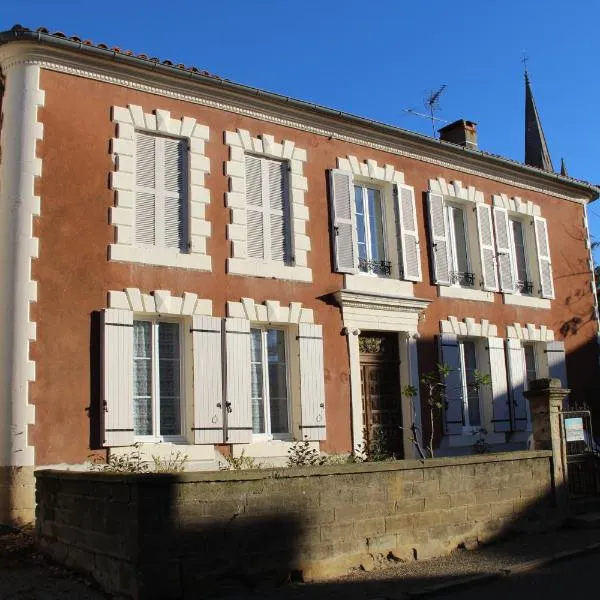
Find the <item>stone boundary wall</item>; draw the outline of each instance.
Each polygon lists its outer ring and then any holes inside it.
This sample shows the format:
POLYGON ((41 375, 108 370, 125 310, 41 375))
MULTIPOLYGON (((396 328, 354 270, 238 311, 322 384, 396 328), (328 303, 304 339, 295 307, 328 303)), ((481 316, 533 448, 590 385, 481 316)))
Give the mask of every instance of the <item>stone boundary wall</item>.
POLYGON ((551 451, 536 451, 452 458, 271 470, 171 474, 119 475, 57 471, 37 471, 37 530, 41 550, 58 561, 92 575, 106 591, 140 599, 203 597, 216 588, 253 586, 253 582, 291 578, 318 579, 342 574, 352 567, 373 568, 374 563, 387 559, 411 560, 446 554, 462 544, 485 543, 511 529, 525 530, 550 528, 557 518, 553 503, 551 451))

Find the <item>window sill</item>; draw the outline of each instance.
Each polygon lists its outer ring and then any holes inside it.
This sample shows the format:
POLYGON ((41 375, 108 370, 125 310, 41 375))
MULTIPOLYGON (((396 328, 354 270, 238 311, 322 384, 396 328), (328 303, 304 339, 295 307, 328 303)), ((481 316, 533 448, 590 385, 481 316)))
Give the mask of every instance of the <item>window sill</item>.
POLYGON ((227 258, 227 272, 230 274, 264 278, 271 278, 310 283, 312 280, 312 271, 310 268, 297 266, 288 266, 283 264, 271 262, 263 262, 249 259, 231 258, 227 258))
POLYGON ((396 279, 389 277, 380 277, 368 274, 362 274, 345 275, 344 284, 344 288, 351 291, 369 293, 373 292, 387 295, 405 297, 414 297, 413 282, 396 279))
POLYGON ((551 300, 549 299, 517 294, 509 294, 503 293, 504 300, 504 304, 528 307, 549 310, 551 307, 551 300))
POLYGON ((483 302, 494 302, 494 292, 472 289, 456 286, 444 286, 438 285, 438 296, 441 297, 453 298, 483 302))
POLYGON ((178 251, 162 248, 151 247, 145 248, 121 244, 113 244, 109 246, 109 260, 121 262, 133 262, 148 265, 172 267, 208 271, 212 271, 211 257, 203 254, 187 253, 182 253, 178 251))

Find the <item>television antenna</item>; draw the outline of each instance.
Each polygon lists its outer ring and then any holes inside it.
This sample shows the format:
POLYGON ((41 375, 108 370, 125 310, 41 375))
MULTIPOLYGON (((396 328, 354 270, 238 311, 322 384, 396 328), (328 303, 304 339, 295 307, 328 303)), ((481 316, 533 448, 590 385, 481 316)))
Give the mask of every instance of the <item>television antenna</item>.
POLYGON ((431 120, 433 137, 436 137, 435 122, 438 121, 446 123, 449 121, 435 116, 436 111, 440 110, 440 98, 447 87, 445 83, 437 89, 427 94, 424 100, 424 105, 429 114, 420 113, 412 109, 403 109, 405 112, 431 120))

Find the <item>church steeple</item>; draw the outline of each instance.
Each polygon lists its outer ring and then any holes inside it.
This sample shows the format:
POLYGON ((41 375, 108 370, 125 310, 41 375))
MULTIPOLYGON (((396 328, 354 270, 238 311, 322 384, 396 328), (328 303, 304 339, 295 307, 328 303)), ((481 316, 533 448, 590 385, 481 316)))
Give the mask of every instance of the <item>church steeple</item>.
POLYGON ((552 172, 554 171, 538 112, 535 103, 527 70, 525 70, 525 85, 526 89, 525 102, 525 164, 537 167, 544 170, 552 172))

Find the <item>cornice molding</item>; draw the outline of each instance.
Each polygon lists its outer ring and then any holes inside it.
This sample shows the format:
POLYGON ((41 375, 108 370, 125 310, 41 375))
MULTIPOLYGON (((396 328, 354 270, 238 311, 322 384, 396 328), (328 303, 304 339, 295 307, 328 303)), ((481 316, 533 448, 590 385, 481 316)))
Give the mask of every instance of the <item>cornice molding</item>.
POLYGON ((173 75, 155 72, 123 64, 116 53, 111 71, 107 71, 106 60, 78 55, 79 61, 73 61, 73 53, 46 46, 42 53, 38 44, 20 42, 17 49, 12 49, 11 45, 0 47, 0 62, 3 66, 19 60, 47 69, 214 108, 382 151, 528 190, 583 204, 588 201, 583 185, 580 193, 564 193, 569 183, 562 181, 550 182, 546 173, 520 171, 519 165, 512 165, 500 157, 470 153, 451 144, 435 140, 413 138, 410 132, 394 131, 382 131, 387 126, 375 122, 362 124, 342 120, 352 117, 331 109, 331 115, 308 112, 309 104, 304 108, 284 104, 285 97, 275 100, 259 90, 218 87, 220 81, 204 82, 192 79, 192 73, 185 71, 173 75), (190 79, 186 82, 185 73, 190 79))
POLYGON ((422 313, 432 301, 427 299, 404 297, 396 297, 355 292, 347 290, 338 290, 334 295, 339 306, 343 308, 359 308, 374 309, 386 311, 399 311, 407 313, 422 313))

